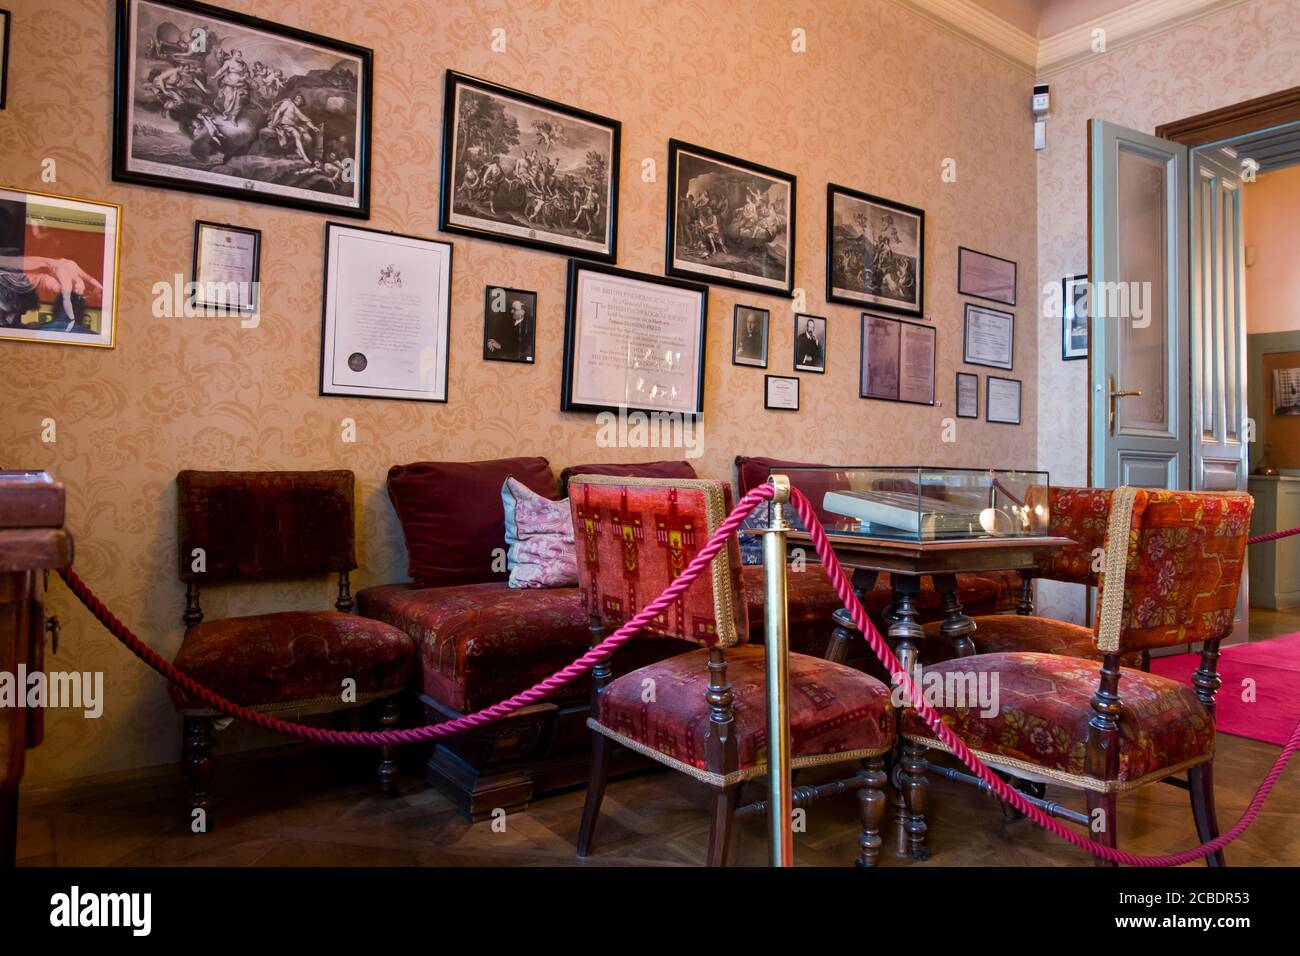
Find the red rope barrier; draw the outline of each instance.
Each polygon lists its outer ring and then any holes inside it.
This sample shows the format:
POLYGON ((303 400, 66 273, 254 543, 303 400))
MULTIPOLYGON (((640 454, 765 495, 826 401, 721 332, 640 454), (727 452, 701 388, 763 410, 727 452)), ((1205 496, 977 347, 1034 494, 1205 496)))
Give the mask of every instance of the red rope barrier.
POLYGON ((1252 545, 1288 537, 1300 534, 1300 526, 1294 528, 1267 533, 1252 537, 1247 540, 1247 545, 1252 545))

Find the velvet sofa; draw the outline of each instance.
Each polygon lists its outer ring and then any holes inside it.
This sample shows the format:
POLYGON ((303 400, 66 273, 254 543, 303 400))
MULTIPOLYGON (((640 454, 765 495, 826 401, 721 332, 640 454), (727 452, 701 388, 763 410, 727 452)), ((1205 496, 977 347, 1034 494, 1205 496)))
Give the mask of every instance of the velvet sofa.
MULTIPOLYGON (((411 582, 368 587, 357 594, 358 613, 399 627, 417 643, 416 688, 428 719, 435 721, 475 711, 523 690, 585 653, 591 642, 587 616, 575 587, 514 589, 508 586, 502 558, 505 529, 500 487, 508 475, 545 497, 559 498, 570 475, 596 473, 658 477, 696 477, 690 463, 666 461, 629 465, 570 466, 556 478, 545 458, 517 458, 483 462, 423 462, 391 468, 387 487, 407 544, 411 582)), ((546 701, 479 730, 437 744, 427 759, 427 779, 451 795, 468 817, 484 817, 494 809, 519 807, 545 792, 582 783, 587 772, 589 681, 584 677, 546 701)), ((821 656, 834 629, 830 616, 840 603, 819 565, 811 562, 788 576, 791 649, 821 656)), ((960 598, 970 613, 993 613, 1014 608, 1019 578, 1012 576, 962 576, 960 598)), ((626 644, 614 658, 618 674, 691 649, 691 645, 667 638, 645 638, 626 644)), ((761 565, 746 565, 742 573, 753 642, 763 640, 763 575, 761 565)), ((770 465, 791 464, 770 459, 738 458, 736 477, 741 494, 764 479, 770 465)), ((868 596, 867 609, 877 618, 890 597, 884 581, 868 596)), ((925 621, 938 616, 939 596, 929 590, 920 596, 925 621)), ((645 759, 624 751, 615 761, 616 773, 643 765, 645 759)), ((859 639, 855 659, 866 661, 870 652, 859 639)))

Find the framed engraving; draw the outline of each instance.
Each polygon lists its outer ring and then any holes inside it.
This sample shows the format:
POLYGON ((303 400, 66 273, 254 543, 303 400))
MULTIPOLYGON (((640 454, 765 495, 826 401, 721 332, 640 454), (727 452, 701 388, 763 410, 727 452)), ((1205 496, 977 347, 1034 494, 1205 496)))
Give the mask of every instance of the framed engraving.
POLYGON ((800 406, 800 381, 798 377, 786 376, 764 375, 764 409, 798 411, 800 406))
POLYGON ((963 361, 968 364, 1011 370, 1013 366, 1014 348, 1014 317, 1012 313, 967 303, 965 307, 963 361))
POLYGON ((861 313, 859 397, 917 404, 933 405, 937 334, 934 327, 868 313, 861 313))
POLYGON ((827 186, 827 299, 922 318, 924 285, 924 210, 833 184, 827 186))
POLYGON ((1010 306, 1016 306, 1017 262, 959 246, 958 255, 958 294, 994 301, 1010 306))

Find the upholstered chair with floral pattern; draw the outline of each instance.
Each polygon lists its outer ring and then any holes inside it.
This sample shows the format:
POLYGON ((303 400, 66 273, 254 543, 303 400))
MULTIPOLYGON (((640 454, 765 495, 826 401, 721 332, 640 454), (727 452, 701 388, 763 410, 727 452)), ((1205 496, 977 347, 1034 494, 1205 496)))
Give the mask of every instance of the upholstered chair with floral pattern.
MULTIPOLYGON (((1253 502, 1249 495, 1121 488, 1111 491, 1106 515, 1088 513, 1088 522, 1105 521, 1096 624, 1090 636, 1101 661, 1037 652, 1013 651, 972 655, 927 667, 926 681, 939 674, 947 687, 983 680, 999 689, 995 706, 985 708, 947 699, 940 709, 944 723, 989 766, 1014 776, 1084 790, 1095 840, 1116 846, 1116 796, 1186 771, 1196 827, 1203 842, 1217 835, 1212 772, 1215 738, 1214 703, 1220 640, 1232 632, 1253 502), (1189 684, 1121 665, 1121 656, 1167 646, 1201 644, 1201 661, 1189 684)), ((924 806, 928 749, 943 747, 910 707, 901 717, 903 790, 907 805, 906 827, 914 857, 928 856, 924 806)), ((1206 862, 1222 865, 1222 852, 1206 862)))
MULTIPOLYGON (((642 632, 646 635, 677 637, 700 648, 615 677, 606 662, 595 669, 592 708, 593 758, 578 842, 579 858, 590 853, 614 746, 621 745, 698 780, 715 791, 707 863, 724 866, 741 784, 766 773, 765 648, 746 642, 748 626, 737 545, 734 538, 679 600, 642 632)), ((580 476, 569 483, 581 594, 591 619, 594 644, 655 599, 682 572, 723 521, 731 508, 729 485, 717 481, 580 476)), ((855 774, 847 789, 857 789, 862 818, 860 865, 872 865, 878 860, 885 795, 884 755, 894 746, 895 721, 885 684, 846 666, 792 652, 789 657, 792 764, 795 768, 842 762, 854 764, 855 774)))

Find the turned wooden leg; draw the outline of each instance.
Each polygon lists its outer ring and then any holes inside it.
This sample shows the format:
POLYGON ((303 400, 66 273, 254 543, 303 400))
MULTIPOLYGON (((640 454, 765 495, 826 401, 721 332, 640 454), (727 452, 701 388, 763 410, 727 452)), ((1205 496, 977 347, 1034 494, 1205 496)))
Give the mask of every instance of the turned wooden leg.
POLYGON ((927 747, 906 739, 902 747, 901 778, 906 809, 906 827, 909 855, 912 859, 923 861, 929 859, 929 850, 927 840, 927 826, 924 813, 928 783, 925 764, 927 747))
MULTIPOLYGON (((1089 790, 1086 794, 1087 811, 1090 822, 1089 827, 1093 840, 1113 849, 1117 847, 1117 796, 1113 793, 1104 794, 1089 790)), ((1118 866, 1118 864, 1094 856, 1095 864, 1099 866, 1118 866)))
POLYGON ((902 859, 909 858, 910 854, 907 832, 908 815, 904 793, 901 747, 896 747, 893 756, 892 766, 890 772, 890 780, 892 787, 892 801, 895 825, 895 857, 902 859))
MULTIPOLYGON (((836 626, 833 631, 825 655, 827 660, 838 663, 844 663, 851 643, 858 630, 846 606, 836 610, 832 616, 836 626)), ((855 595, 861 603, 865 601, 865 596, 873 590, 879 573, 856 568, 852 574, 852 584, 855 595)))
POLYGON ((606 787, 613 746, 613 742, 607 737, 592 731, 593 742, 588 784, 577 844, 577 858, 586 858, 590 852, 601 805, 606 787))
MULTIPOLYGON (((1203 844, 1220 836, 1215 806, 1212 761, 1189 769, 1188 776, 1189 790, 1192 810, 1199 839, 1203 844)), ((1221 867, 1226 866, 1224 851, 1220 850, 1204 858, 1207 866, 1221 867)))
POLYGON ((187 822, 192 832, 206 832, 211 830, 213 822, 209 802, 209 789, 213 768, 213 759, 211 753, 213 745, 213 722, 210 718, 188 717, 184 719, 184 731, 185 767, 191 783, 190 817, 187 822), (195 826, 196 811, 202 811, 202 824, 199 828, 195 826))
POLYGON ((727 859, 735 815, 740 794, 740 784, 733 784, 717 792, 713 804, 711 819, 707 865, 711 867, 725 867, 727 859))
POLYGON ((966 657, 976 653, 976 646, 972 638, 977 628, 976 622, 964 612, 957 595, 957 580, 955 574, 939 574, 933 576, 934 585, 942 597, 942 609, 944 617, 940 625, 940 632, 952 642, 957 657, 966 657))
POLYGON ((859 841, 861 854, 855 865, 863 867, 874 867, 878 864, 882 843, 881 831, 886 805, 886 797, 883 789, 887 781, 887 776, 884 770, 885 761, 882 755, 863 760, 863 769, 859 774, 865 782, 857 794, 862 825, 859 841))
MULTIPOLYGON (((386 796, 393 797, 399 795, 396 779, 397 766, 395 758, 396 745, 387 744, 380 747, 380 760, 378 766, 378 774, 382 793, 386 796)), ((384 700, 380 720, 381 730, 388 730, 396 727, 400 717, 399 698, 395 695, 384 700)))

